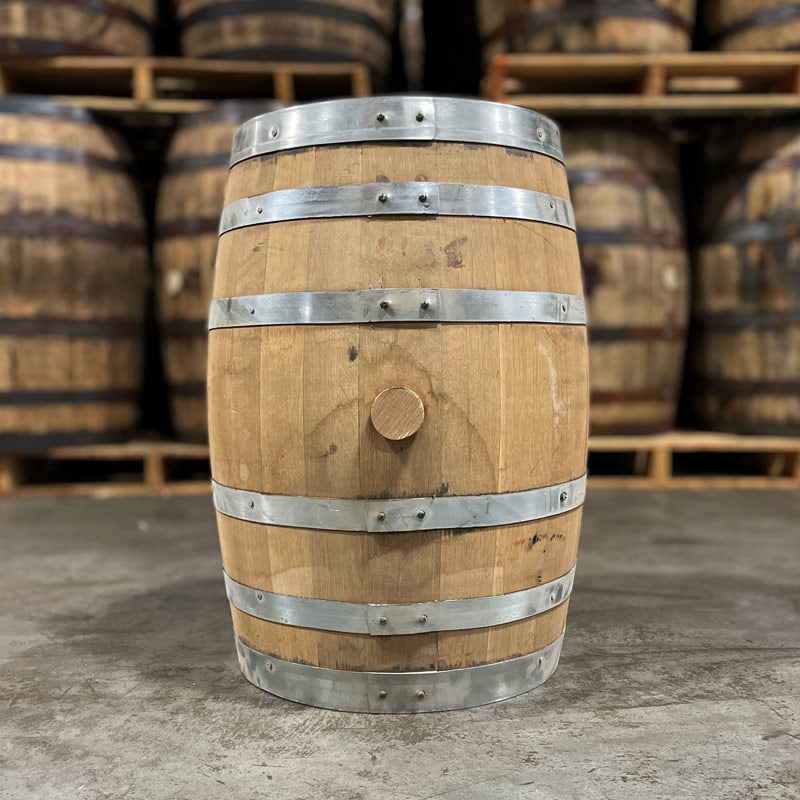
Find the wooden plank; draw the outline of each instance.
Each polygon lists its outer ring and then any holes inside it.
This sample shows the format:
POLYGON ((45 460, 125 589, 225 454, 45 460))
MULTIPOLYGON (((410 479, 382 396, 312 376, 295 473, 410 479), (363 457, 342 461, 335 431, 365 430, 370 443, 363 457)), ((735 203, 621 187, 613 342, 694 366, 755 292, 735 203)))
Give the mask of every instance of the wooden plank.
POLYGON ((795 478, 761 476, 673 476, 666 484, 660 484, 650 479, 634 476, 615 476, 591 475, 587 483, 589 490, 741 490, 773 490, 798 489, 798 482, 795 478))
POLYGON ((209 449, 207 445, 181 442, 135 440, 128 442, 116 444, 87 445, 53 448, 44 453, 44 457, 56 460, 134 460, 141 459, 151 454, 157 454, 161 457, 169 457, 181 459, 208 459, 209 449))
POLYGON ((197 496, 210 494, 211 488, 210 481, 197 480, 167 483, 160 487, 153 487, 141 482, 124 482, 114 483, 110 482, 47 484, 37 484, 21 486, 13 491, 14 497, 87 497, 102 499, 119 497, 156 496, 197 496))

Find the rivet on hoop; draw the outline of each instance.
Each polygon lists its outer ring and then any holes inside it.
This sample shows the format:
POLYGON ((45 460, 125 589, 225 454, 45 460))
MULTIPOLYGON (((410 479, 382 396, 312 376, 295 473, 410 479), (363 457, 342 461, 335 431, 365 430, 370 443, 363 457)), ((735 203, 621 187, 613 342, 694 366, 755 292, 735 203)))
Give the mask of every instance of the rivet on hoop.
POLYGON ((380 617, 379 620, 379 624, 383 626, 384 626, 388 623, 388 619, 385 617, 380 617))
POLYGON ((419 690, 416 694, 417 699, 421 700, 425 698, 425 693, 423 690, 419 690))
POLYGON ((545 137, 545 133, 544 129, 540 127, 541 128, 538 128, 536 132, 538 137, 540 141, 544 141, 545 137))
POLYGON ((423 614, 418 617, 418 621, 422 624, 426 623, 428 618, 427 615, 423 614))
POLYGON ((424 510, 419 510, 417 513, 417 518, 421 520, 422 519, 424 519, 426 515, 426 511, 424 510))
POLYGON ((383 700, 384 698, 385 700, 388 694, 386 690, 380 690, 378 694, 379 699, 383 700))
POLYGON ((272 138, 276 138, 278 136, 279 130, 277 126, 276 126, 271 129, 270 133, 272 138))
POLYGON ((426 203, 428 199, 427 195, 423 193, 424 194, 420 194, 418 199, 420 203, 426 203))
POLYGON ((560 493, 559 499, 561 503, 566 502, 567 498, 568 498, 568 494, 565 490, 560 493))
POLYGON ((376 116, 376 120, 379 122, 383 122, 385 119, 385 115, 382 113, 378 113, 376 116))
POLYGON ((385 194, 380 194, 378 198, 379 202, 384 203, 386 203, 389 197, 385 194))
POLYGON ((389 308, 390 307, 390 303, 388 300, 384 300, 380 302, 380 308, 384 309, 384 310, 389 308))
POLYGON ((386 520, 386 516, 385 512, 381 511, 382 512, 378 512, 377 517, 378 521, 382 522, 386 520))
POLYGON ((424 116, 423 112, 419 111, 421 112, 417 112, 416 117, 415 117, 418 122, 422 122, 424 120, 424 116))

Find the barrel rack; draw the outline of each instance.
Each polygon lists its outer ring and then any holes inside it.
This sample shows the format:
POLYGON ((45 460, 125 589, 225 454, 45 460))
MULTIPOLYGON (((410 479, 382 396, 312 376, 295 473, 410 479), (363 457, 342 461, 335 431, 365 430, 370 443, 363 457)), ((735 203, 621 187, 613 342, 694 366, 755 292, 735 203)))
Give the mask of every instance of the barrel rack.
POLYGON ((209 108, 214 99, 243 97, 272 98, 289 104, 301 97, 327 97, 339 95, 366 96, 372 92, 368 67, 358 63, 305 63, 238 61, 168 57, 109 57, 62 56, 50 58, 0 58, 0 95, 11 93, 45 93, 62 102, 106 113, 151 113, 172 114, 201 111, 209 108))
MULTIPOLYGON (((800 437, 752 436, 696 431, 673 431, 654 435, 590 436, 589 454, 632 454, 633 461, 614 474, 593 472, 590 458, 589 490, 617 489, 800 489, 800 437), (705 454, 723 469, 731 466, 730 457, 745 455, 753 458, 748 474, 674 474, 674 455, 683 453, 705 454)), ((0 455, 0 496, 82 496, 105 497, 133 496, 203 495, 211 493, 207 445, 175 442, 134 441, 122 444, 61 447, 30 455, 0 455), (61 480, 28 480, 37 471, 36 464, 61 464, 61 480), (86 480, 87 472, 93 472, 93 480, 86 480)))
POLYGON ((754 53, 694 52, 690 53, 566 54, 498 54, 493 59, 482 84, 482 94, 487 99, 521 106, 559 117, 571 115, 658 114, 670 117, 708 117, 747 113, 780 113, 800 110, 800 52, 754 53))

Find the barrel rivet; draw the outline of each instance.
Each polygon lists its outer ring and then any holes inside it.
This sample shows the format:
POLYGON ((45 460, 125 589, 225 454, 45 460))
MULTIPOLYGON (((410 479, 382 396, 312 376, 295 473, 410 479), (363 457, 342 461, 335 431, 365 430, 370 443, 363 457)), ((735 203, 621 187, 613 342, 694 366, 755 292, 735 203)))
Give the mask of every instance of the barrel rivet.
POLYGON ((419 510, 417 513, 417 518, 421 520, 422 518, 423 520, 426 515, 426 511, 424 510, 419 510))
POLYGON ((568 498, 568 494, 566 491, 562 491, 560 494, 559 498, 562 503, 566 502, 567 498, 568 498))
POLYGON ((555 593, 551 593, 550 598, 550 602, 553 603, 556 601, 556 595, 555 593))
POLYGON ((563 303, 562 303, 561 307, 561 311, 565 313, 567 312, 567 305, 563 303))
POLYGON ((254 501, 252 500, 250 500, 248 504, 251 509, 255 508, 254 507, 254 501))
POLYGON ((382 512, 378 512, 377 517, 378 521, 382 522, 386 520, 386 516, 385 512, 381 511, 382 512))
POLYGON ((420 690, 416 693, 417 699, 422 700, 425 696, 425 692, 422 690, 420 690))
POLYGON ((418 621, 422 624, 426 623, 428 618, 427 615, 423 614, 418 617, 418 621))
POLYGON ((268 661, 267 666, 268 671, 273 671, 274 667, 273 663, 268 661))
POLYGON ((279 130, 277 126, 276 126, 271 129, 270 133, 272 138, 276 138, 278 136, 279 130))
POLYGON ((379 620, 379 624, 383 626, 384 626, 388 623, 388 619, 385 617, 380 617, 379 620))
POLYGON ((538 659, 538 664, 540 667, 543 663, 543 659, 544 658, 540 657, 538 659))
POLYGON ((539 127, 536 132, 538 137, 540 141, 544 141, 545 137, 545 132, 543 128, 539 127))
POLYGON ((386 116, 382 113, 378 113, 376 116, 376 120, 379 122, 384 122, 386 116))
POLYGON ((386 203, 389 197, 385 194, 380 194, 378 198, 379 202, 384 203, 386 203))
POLYGON ((263 208, 262 206, 258 206, 256 210, 258 214, 262 214, 263 212, 263 208))
POLYGON ((383 690, 380 690, 378 694, 379 699, 383 700, 384 698, 385 700, 388 695, 387 691, 383 690))
POLYGON ((424 116, 423 112, 419 111, 421 112, 417 112, 416 117, 415 117, 418 122, 422 122, 424 120, 424 116))
POLYGON ((390 307, 390 303, 388 300, 384 300, 380 302, 380 308, 384 309, 384 310, 389 308, 390 307))
POLYGON ((420 194, 418 199, 420 203, 426 203, 428 199, 427 195, 423 193, 424 194, 420 194))
POLYGON ((256 310, 255 307, 251 306, 249 307, 248 308, 248 312, 252 315, 254 315, 256 310))
POLYGON ((259 601, 263 600, 263 594, 258 592, 256 596, 259 601))
POLYGON ((550 201, 549 204, 549 206, 551 210, 555 208, 555 203, 552 201, 550 201))

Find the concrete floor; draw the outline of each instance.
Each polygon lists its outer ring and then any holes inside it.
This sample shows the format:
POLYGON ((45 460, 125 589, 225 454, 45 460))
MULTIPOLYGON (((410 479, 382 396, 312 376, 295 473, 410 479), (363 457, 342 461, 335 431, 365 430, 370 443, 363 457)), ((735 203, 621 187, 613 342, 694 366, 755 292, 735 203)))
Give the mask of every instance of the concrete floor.
POLYGON ((704 798, 799 798, 800 786, 800 493, 624 493, 606 492, 589 496, 568 629, 560 669, 546 685, 521 698, 469 711, 392 718, 315 710, 273 698, 250 685, 238 674, 209 499, 4 500, 0 508, 0 797, 20 799, 166 798, 287 798, 294 800, 577 798, 704 798))

